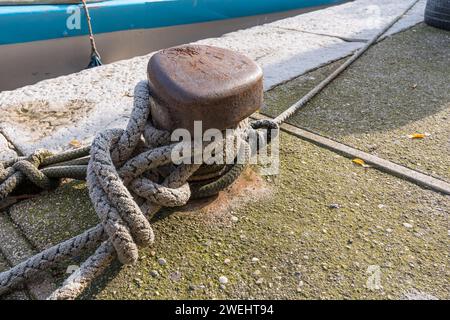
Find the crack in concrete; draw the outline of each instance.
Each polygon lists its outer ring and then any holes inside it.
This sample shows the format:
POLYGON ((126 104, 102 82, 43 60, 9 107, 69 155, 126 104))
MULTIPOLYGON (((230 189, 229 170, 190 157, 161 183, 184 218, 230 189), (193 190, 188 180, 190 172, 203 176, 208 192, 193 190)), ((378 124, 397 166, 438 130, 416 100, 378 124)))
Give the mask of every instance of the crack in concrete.
POLYGON ((6 133, 4 129, 0 126, 0 135, 2 135, 8 143, 9 145, 13 147, 13 151, 15 151, 16 152, 18 156, 24 156, 25 154, 18 146, 18 145, 14 143, 10 136, 6 133))
MULTIPOLYGON (((36 253, 36 249, 23 231, 11 218, 8 213, 4 211, 0 213, 0 254, 4 257, 6 262, 12 267, 20 263, 36 253)), ((40 300, 45 299, 55 288, 54 280, 50 274, 46 273, 42 273, 40 276, 27 283, 23 288, 19 288, 27 293, 27 295, 40 300)))

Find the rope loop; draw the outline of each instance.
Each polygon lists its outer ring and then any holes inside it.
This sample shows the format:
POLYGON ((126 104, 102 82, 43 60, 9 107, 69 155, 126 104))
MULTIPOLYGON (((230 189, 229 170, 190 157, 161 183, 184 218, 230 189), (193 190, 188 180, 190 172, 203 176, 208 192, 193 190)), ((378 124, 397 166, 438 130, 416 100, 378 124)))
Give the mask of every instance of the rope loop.
POLYGON ((40 167, 45 160, 54 155, 49 150, 41 149, 37 150, 27 157, 17 158, 9 162, 9 166, 5 168, 5 165, 0 163, 0 200, 4 198, 16 188, 18 184, 26 179, 38 187, 44 190, 48 190, 56 188, 59 184, 59 179, 49 178, 39 170, 40 167))

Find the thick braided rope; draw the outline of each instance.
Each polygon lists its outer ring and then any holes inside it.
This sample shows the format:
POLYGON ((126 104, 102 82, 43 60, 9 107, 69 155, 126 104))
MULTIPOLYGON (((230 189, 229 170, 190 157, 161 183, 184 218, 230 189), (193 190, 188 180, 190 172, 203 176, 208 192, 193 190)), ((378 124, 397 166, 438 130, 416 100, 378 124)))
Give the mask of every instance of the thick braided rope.
MULTIPOLYGON (((48 249, 5 272, 0 274, 0 294, 1 294, 31 278, 37 273, 60 261, 79 254, 83 250, 97 248, 96 252, 84 263, 78 271, 66 280, 65 284, 49 298, 56 299, 76 298, 86 287, 116 256, 124 263, 134 263, 138 257, 138 246, 150 245, 154 238, 153 231, 145 215, 157 212, 160 208, 184 205, 191 197, 188 181, 201 165, 180 165, 174 168, 160 185, 148 177, 157 175, 156 169, 171 163, 170 155, 174 148, 180 147, 180 144, 170 144, 170 133, 158 130, 151 125, 149 103, 155 103, 151 97, 146 82, 141 82, 136 86, 134 107, 127 129, 107 130, 97 135, 91 147, 55 156, 39 152, 30 158, 22 158, 12 162, 12 168, 0 168, 0 181, 5 192, 11 189, 10 185, 19 183, 26 177, 32 176, 31 181, 43 188, 51 187, 46 179, 61 172, 60 162, 71 162, 75 165, 68 172, 78 171, 74 176, 83 175, 86 152, 90 150, 91 156, 87 170, 87 178, 90 196, 101 221, 99 225, 80 235, 48 249), (142 149, 142 135, 145 141, 144 152, 132 157, 138 147, 142 149), (50 166, 39 172, 38 168, 41 163, 50 166), (17 179, 5 187, 5 181, 17 179)), ((203 186, 205 195, 213 194, 232 183, 241 170, 241 165, 235 165, 219 179, 219 186, 214 183, 203 186)), ((248 146, 244 141, 246 156, 248 156, 248 146)))
POLYGON ((39 150, 25 158, 19 158, 12 162, 10 167, 6 168, 2 165, 0 165, 0 200, 4 199, 8 195, 26 178, 37 186, 43 189, 49 189, 53 187, 57 184, 53 179, 53 181, 40 171, 38 169, 46 157, 53 155, 46 150, 39 150))

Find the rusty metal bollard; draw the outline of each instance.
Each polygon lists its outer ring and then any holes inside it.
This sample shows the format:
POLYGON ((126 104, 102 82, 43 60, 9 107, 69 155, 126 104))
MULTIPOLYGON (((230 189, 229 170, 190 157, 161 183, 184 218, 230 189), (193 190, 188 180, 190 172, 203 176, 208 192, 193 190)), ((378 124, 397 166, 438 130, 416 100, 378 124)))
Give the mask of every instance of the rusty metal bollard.
POLYGON ((188 129, 193 135, 194 121, 202 121, 203 131, 212 128, 222 130, 235 127, 241 121, 247 118, 261 107, 263 100, 263 74, 261 69, 255 62, 243 55, 229 50, 215 47, 199 45, 185 45, 160 51, 151 58, 148 64, 148 78, 152 94, 160 106, 151 109, 154 125, 160 129, 171 131, 179 128, 188 129))
MULTIPOLYGON (((40 187, 48 180, 64 178, 75 172, 88 181, 89 195, 101 221, 98 225, 73 238, 49 248, 5 272, 0 273, 0 295, 29 280, 40 272, 70 257, 78 256, 84 250, 97 248, 95 253, 82 264, 79 270, 66 280, 62 286, 51 295, 51 299, 75 299, 117 256, 124 265, 134 263, 139 259, 138 246, 149 246, 154 240, 154 233, 146 214, 151 216, 163 207, 181 207, 191 200, 214 196, 234 183, 244 170, 252 153, 249 136, 260 137, 260 129, 278 128, 275 123, 270 124, 267 120, 249 123, 246 119, 262 106, 263 94, 262 71, 253 61, 242 55, 228 50, 207 46, 189 45, 164 50, 154 55, 148 65, 149 88, 146 82, 139 82, 135 89, 134 107, 126 130, 106 130, 97 134, 91 146, 55 155, 39 152, 32 155, 33 162, 21 159, 8 165, 5 177, 0 184, 0 195, 7 195, 26 177, 40 187), (202 121, 202 129, 233 129, 231 137, 237 140, 230 143, 227 136, 214 141, 221 151, 208 154, 197 163, 190 163, 173 166, 169 154, 185 143, 174 144, 168 141, 167 132, 162 132, 154 127, 171 132, 177 129, 188 129, 195 138, 194 121, 202 121), (216 163, 208 162, 218 154, 230 162, 216 163), (142 146, 143 137, 149 148, 135 155, 142 146), (230 155, 225 153, 232 148, 238 153, 230 155), (147 121, 149 110, 152 114, 152 121, 147 121), (243 161, 238 157, 243 154, 243 161)), ((255 153, 261 145, 258 140, 255 153)), ((271 142, 268 137, 263 145, 271 142)))

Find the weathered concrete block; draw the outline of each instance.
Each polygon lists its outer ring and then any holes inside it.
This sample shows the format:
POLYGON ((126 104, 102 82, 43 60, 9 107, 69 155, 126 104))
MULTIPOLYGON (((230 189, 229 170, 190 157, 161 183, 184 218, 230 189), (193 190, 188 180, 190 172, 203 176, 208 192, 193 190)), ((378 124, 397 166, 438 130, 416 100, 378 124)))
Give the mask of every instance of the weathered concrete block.
POLYGON ((216 46, 230 49, 245 54, 257 62, 264 69, 264 88, 267 90, 278 84, 302 74, 321 65, 346 56, 363 45, 363 43, 353 42, 346 42, 336 38, 309 34, 291 30, 287 30, 275 27, 272 23, 265 25, 228 34, 220 38, 205 39, 196 43, 200 44, 216 46))
MULTIPOLYGON (((382 28, 405 10, 413 2, 409 0, 400 0, 396 1, 386 0, 357 0, 338 6, 303 15, 277 21, 271 24, 273 26, 291 30, 295 30, 336 37, 351 40, 368 40, 375 36, 382 28)), ((423 21, 423 13, 426 0, 421 0, 409 13, 390 30, 390 34, 397 32, 423 21)))

